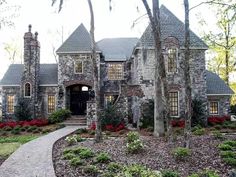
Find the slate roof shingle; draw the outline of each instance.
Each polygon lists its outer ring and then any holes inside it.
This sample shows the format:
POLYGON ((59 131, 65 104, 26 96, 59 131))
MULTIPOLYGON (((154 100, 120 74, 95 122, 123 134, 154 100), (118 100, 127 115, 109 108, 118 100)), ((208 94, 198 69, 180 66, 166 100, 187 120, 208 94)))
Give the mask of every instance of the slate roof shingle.
POLYGON ((138 41, 138 38, 107 38, 103 39, 98 42, 97 41, 97 45, 101 50, 105 57, 105 61, 126 61, 132 54, 132 52, 134 48, 138 41))
MULTIPOLYGON (((58 83, 58 65, 56 64, 40 64, 40 85, 57 85, 58 83)), ((24 70, 24 65, 22 64, 14 64, 10 65, 7 71, 0 82, 0 85, 6 85, 8 86, 19 85, 21 84, 21 80, 22 74, 24 70)))
MULTIPOLYGON (((163 5, 162 5, 160 9, 161 30, 161 40, 163 41, 168 37, 173 36, 171 37, 176 37, 179 41, 180 46, 184 46, 184 31, 185 33, 184 23, 181 21, 170 11, 163 5)), ((149 25, 141 37, 137 47, 153 47, 154 45, 154 40, 153 38, 151 26, 149 25)), ((190 47, 194 48, 207 49, 208 47, 197 35, 190 30, 190 47)))
MULTIPOLYGON (((67 39, 58 49, 56 52, 59 53, 77 53, 80 51, 87 52, 91 52, 92 49, 92 45, 91 38, 89 33, 83 24, 81 23, 75 30, 67 39)), ((99 48, 95 49, 98 50, 98 49, 99 48)))
POLYGON ((207 90, 207 94, 211 94, 213 95, 215 94, 222 95, 220 94, 225 95, 230 95, 234 94, 234 93, 231 88, 227 86, 223 80, 216 74, 212 72, 208 71, 206 71, 206 76, 207 90))

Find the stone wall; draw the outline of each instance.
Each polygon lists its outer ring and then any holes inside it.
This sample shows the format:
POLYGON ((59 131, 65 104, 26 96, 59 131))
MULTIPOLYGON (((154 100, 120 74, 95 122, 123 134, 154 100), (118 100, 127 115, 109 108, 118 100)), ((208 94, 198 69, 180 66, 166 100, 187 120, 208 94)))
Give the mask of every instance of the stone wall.
MULTIPOLYGON (((214 101, 219 102, 219 115, 217 116, 229 115, 230 111, 230 96, 224 95, 226 96, 222 95, 217 95, 213 96, 209 96, 207 97, 208 101, 208 109, 209 110, 209 104, 210 101, 214 101)), ((209 113, 210 112, 208 111, 208 114, 210 117, 209 113)))
POLYGON ((20 87, 5 87, 5 85, 2 89, 2 113, 3 121, 14 120, 15 120, 15 118, 14 114, 8 113, 7 110, 8 109, 7 106, 7 96, 10 95, 14 96, 14 108, 16 107, 18 98, 20 97, 20 87))
MULTIPOLYGON (((131 68, 132 69, 131 74, 131 84, 140 84, 145 96, 143 99, 153 99, 154 95, 154 83, 155 65, 154 60, 155 62, 154 49, 138 49, 135 53, 131 68)), ((198 98, 206 102, 207 99, 206 94, 206 84, 205 61, 205 50, 191 50, 190 72, 191 76, 192 88, 192 98, 198 98)), ((184 116, 185 106, 184 96, 185 94, 184 79, 183 81, 184 76, 183 69, 184 65, 183 60, 184 62, 184 51, 180 48, 178 51, 177 69, 176 73, 167 73, 167 78, 170 91, 179 91, 179 117, 184 116)), ((163 49, 164 58, 165 60, 166 68, 167 70, 167 50, 163 49)))

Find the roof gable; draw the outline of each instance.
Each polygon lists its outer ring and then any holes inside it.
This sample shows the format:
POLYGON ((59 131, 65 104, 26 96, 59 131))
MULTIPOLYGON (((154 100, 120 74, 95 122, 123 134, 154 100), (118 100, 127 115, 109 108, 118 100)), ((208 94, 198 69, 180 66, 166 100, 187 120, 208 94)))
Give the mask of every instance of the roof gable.
POLYGON ((70 53, 87 52, 91 52, 92 46, 91 38, 89 33, 83 24, 81 23, 75 30, 67 39, 59 48, 56 52, 59 53, 70 53))
POLYGON ((105 61, 126 61, 132 54, 133 49, 138 41, 138 38, 107 38, 100 40, 97 44, 99 48, 102 52, 105 57, 105 61))
MULTIPOLYGON (((162 5, 160 9, 161 32, 161 39, 163 42, 166 38, 171 36, 177 38, 179 41, 180 46, 184 46, 185 32, 185 30, 184 23, 177 18, 174 14, 163 5, 162 5)), ((139 41, 138 46, 141 47, 153 47, 154 45, 154 39, 152 33, 151 25, 149 25, 146 29, 139 41)), ((195 48, 203 49, 207 49, 208 47, 197 35, 190 30, 190 47, 195 48)))

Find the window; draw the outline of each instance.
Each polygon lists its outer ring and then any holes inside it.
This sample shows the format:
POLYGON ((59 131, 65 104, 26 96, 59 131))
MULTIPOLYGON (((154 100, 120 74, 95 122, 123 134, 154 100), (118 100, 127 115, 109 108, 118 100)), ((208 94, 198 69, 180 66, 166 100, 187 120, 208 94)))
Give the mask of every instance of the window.
POLYGON ((177 72, 177 50, 176 48, 172 48, 168 50, 168 72, 177 72))
POLYGON ((87 86, 83 86, 82 89, 82 91, 88 91, 89 88, 87 86))
POLYGON ((107 109, 108 105, 113 105, 118 97, 117 95, 106 95, 105 98, 105 106, 107 109))
POLYGON ((82 74, 83 72, 83 61, 75 61, 74 64, 74 72, 77 74, 82 74))
POLYGON ((209 113, 212 115, 218 115, 219 113, 219 102, 215 101, 213 101, 209 103, 209 107, 210 107, 209 113))
POLYGON ((179 111, 178 98, 179 100, 178 96, 178 92, 169 92, 169 96, 170 110, 170 116, 177 116, 179 115, 179 111))
POLYGON ((12 95, 8 95, 7 98, 7 112, 10 113, 14 113, 14 96, 12 95))
POLYGON ((53 95, 48 95, 48 113, 51 113, 55 111, 55 96, 53 95))
POLYGON ((26 83, 25 85, 24 92, 24 96, 27 97, 31 97, 31 87, 30 83, 26 83))
POLYGON ((124 78, 123 64, 121 63, 109 63, 108 66, 108 79, 111 80, 123 80, 124 78))

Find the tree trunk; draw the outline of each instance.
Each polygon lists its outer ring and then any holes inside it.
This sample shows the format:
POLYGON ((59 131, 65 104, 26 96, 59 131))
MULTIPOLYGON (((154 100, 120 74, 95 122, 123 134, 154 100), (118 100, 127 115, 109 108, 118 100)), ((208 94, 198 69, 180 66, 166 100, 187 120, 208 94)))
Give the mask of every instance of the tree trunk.
POLYGON ((88 0, 89 9, 90 9, 91 20, 90 32, 92 43, 92 52, 93 70, 94 87, 95 97, 95 113, 96 127, 95 142, 98 143, 102 141, 102 133, 101 122, 101 118, 99 114, 98 113, 100 110, 100 81, 99 66, 99 60, 97 60, 96 50, 96 46, 94 34, 94 29, 95 31, 94 24, 94 18, 93 7, 91 1, 92 0, 88 0))
POLYGON ((189 4, 188 0, 184 0, 185 12, 185 54, 184 71, 185 89, 185 101, 186 105, 185 114, 185 128, 184 133, 185 143, 185 147, 189 148, 190 146, 191 127, 191 121, 192 107, 191 88, 190 69, 190 48, 189 50, 190 43, 189 24, 189 4))
POLYGON ((164 123, 164 121, 168 114, 168 107, 167 100, 168 96, 167 87, 167 83, 166 76, 164 58, 162 53, 161 40, 160 20, 159 1, 160 0, 154 0, 152 1, 153 5, 153 15, 146 0, 142 0, 147 12, 152 30, 154 39, 155 55, 155 66, 154 87, 154 135, 157 136, 163 136, 165 132, 164 123))

